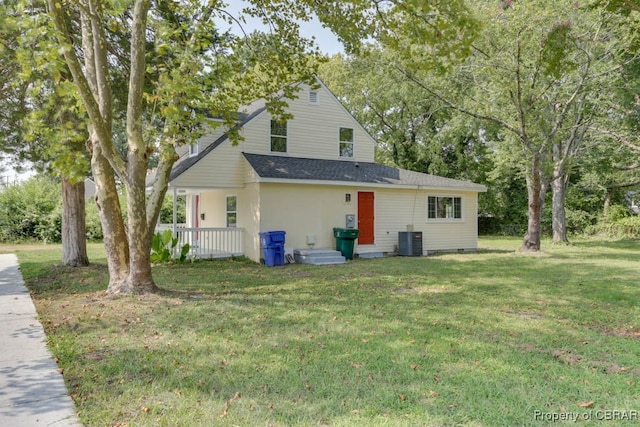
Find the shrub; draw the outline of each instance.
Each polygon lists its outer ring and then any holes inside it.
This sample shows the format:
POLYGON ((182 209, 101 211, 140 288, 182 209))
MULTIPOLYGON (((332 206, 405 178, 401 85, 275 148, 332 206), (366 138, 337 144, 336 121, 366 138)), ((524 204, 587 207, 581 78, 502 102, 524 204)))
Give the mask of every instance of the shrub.
POLYGON ((601 222, 587 230, 589 234, 609 238, 640 238, 640 216, 629 216, 620 219, 614 222, 601 222))
POLYGON ((609 208, 605 218, 606 222, 614 223, 620 220, 632 216, 629 210, 626 206, 620 205, 613 205, 609 207, 609 208))
POLYGON ((53 179, 44 175, 38 175, 18 184, 9 186, 0 192, 0 241, 6 242, 36 239, 47 241, 60 241, 60 220, 61 200, 59 184, 53 179))
POLYGON ((566 209, 567 231, 572 234, 584 234, 597 220, 596 215, 582 210, 578 210, 566 209))
MULTIPOLYGON (((44 175, 38 175, 18 184, 9 186, 0 191, 0 242, 10 242, 30 240, 37 240, 45 242, 61 242, 62 204, 60 183, 51 177, 44 175)), ((102 228, 95 202, 91 197, 86 202, 86 236, 89 241, 102 240, 103 236, 102 228)))
POLYGON ((587 234, 610 238, 636 238, 640 237, 640 216, 632 215, 627 207, 622 205, 612 205, 609 209, 608 213, 602 217, 598 223, 587 228, 587 234))
POLYGON ((190 245, 188 243, 183 245, 177 254, 178 237, 173 237, 171 230, 164 230, 166 231, 156 233, 153 237, 151 252, 151 261, 157 263, 175 261, 182 264, 187 259, 187 255, 190 249, 190 245))

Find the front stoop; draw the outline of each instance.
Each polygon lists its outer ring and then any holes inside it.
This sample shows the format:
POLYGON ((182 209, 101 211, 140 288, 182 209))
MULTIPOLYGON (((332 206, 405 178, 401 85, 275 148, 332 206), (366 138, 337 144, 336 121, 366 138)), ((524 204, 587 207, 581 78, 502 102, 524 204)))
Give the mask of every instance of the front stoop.
POLYGON ((329 249, 294 249, 294 259, 296 263, 319 265, 344 264, 346 261, 345 257, 338 251, 329 249))

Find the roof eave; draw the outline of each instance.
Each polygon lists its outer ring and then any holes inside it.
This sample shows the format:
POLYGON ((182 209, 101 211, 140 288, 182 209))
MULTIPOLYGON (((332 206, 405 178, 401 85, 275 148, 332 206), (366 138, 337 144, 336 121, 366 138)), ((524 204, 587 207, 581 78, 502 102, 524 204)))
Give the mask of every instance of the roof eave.
POLYGON ((256 182, 261 183, 295 184, 302 185, 326 185, 346 187, 360 187, 377 188, 400 189, 412 190, 433 191, 447 191, 474 192, 478 193, 487 191, 486 187, 481 185, 456 187, 452 186, 438 186, 411 184, 391 183, 368 182, 354 181, 339 181, 323 180, 301 179, 273 178, 259 177, 256 182))

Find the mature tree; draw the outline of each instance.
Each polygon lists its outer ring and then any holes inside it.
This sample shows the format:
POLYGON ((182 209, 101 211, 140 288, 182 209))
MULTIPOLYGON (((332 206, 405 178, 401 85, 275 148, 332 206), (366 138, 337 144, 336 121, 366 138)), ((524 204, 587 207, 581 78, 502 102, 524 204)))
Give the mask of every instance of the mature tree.
MULTIPOLYGON (((473 52, 451 77, 459 87, 459 97, 434 89, 429 74, 415 64, 415 60, 398 62, 398 66, 410 80, 454 109, 498 125, 503 129, 502 152, 525 170, 528 196, 528 225, 522 248, 526 250, 539 250, 542 206, 547 189, 551 184, 554 195, 554 228, 556 240, 565 241, 564 199, 572 160, 594 119, 603 112, 599 107, 603 98, 609 93, 608 82, 618 69, 614 59, 615 46, 621 39, 609 21, 618 19, 599 8, 582 8, 576 3, 568 0, 530 3, 505 1, 498 5, 494 2, 477 2, 473 4, 483 24, 482 32, 473 45, 473 52)), ((403 36, 412 39, 411 31, 403 36)))
POLYGON ((88 161, 84 147, 85 136, 82 131, 86 128, 83 118, 84 114, 77 108, 64 68, 56 66, 55 57, 38 56, 32 49, 39 41, 47 37, 46 27, 39 27, 36 21, 27 26, 19 21, 18 0, 8 0, 0 8, 0 42, 3 48, 0 69, 1 107, 0 126, 0 150, 10 155, 14 163, 18 164, 27 161, 40 171, 51 171, 60 177, 63 197, 62 214, 62 261, 64 265, 73 266, 87 265, 84 206, 84 178, 88 170, 88 161), (30 36, 24 33, 35 28, 41 30, 30 36))
MULTIPOLYGON (((490 168, 487 153, 487 139, 491 131, 485 123, 449 108, 429 93, 411 82, 397 69, 388 67, 393 61, 393 53, 377 48, 370 48, 364 56, 351 56, 335 55, 320 66, 319 75, 357 119, 377 141, 376 156, 378 161, 407 169, 444 176, 481 182, 490 168)), ((434 75, 431 83, 444 87, 448 86, 447 78, 434 75)))
MULTIPOLYGON (((148 0, 108 3, 95 0, 58 2, 48 0, 48 11, 57 32, 56 49, 63 55, 90 121, 88 142, 110 273, 109 293, 141 293, 155 290, 149 259, 151 239, 167 187, 169 174, 176 159, 175 145, 191 143, 203 131, 201 124, 207 114, 224 117, 226 126, 232 128, 236 112, 240 106, 256 98, 265 97, 275 114, 281 113, 282 97, 294 96, 295 86, 287 84, 311 79, 312 58, 308 55, 310 44, 298 36, 296 19, 304 18, 305 9, 297 8, 284 9, 280 3, 268 4, 256 1, 256 6, 244 12, 264 17, 279 37, 271 39, 271 49, 251 48, 248 39, 219 32, 215 24, 221 19, 232 20, 221 1, 152 2, 148 0), (113 130, 119 117, 115 112, 114 82, 122 69, 126 70, 127 94, 125 123, 126 149, 123 157, 114 143, 113 130), (151 192, 147 193, 146 177, 150 159, 155 156, 159 159, 151 192), (116 181, 121 182, 126 194, 126 206, 120 206, 116 181), (110 36, 115 32, 129 36, 128 46, 110 36), (146 111, 153 111, 153 117, 144 116, 146 111), (80 40, 73 36, 76 31, 81 34, 80 40)), ((42 45, 41 50, 50 50, 52 45, 42 45)))

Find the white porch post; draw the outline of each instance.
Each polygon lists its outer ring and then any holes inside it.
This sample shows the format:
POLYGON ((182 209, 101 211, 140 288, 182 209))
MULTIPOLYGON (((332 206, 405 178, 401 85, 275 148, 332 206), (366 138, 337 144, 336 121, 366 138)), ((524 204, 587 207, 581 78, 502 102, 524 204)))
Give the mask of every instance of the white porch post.
POLYGON ((173 187, 173 202, 172 223, 172 233, 173 237, 177 237, 177 187, 173 187))

